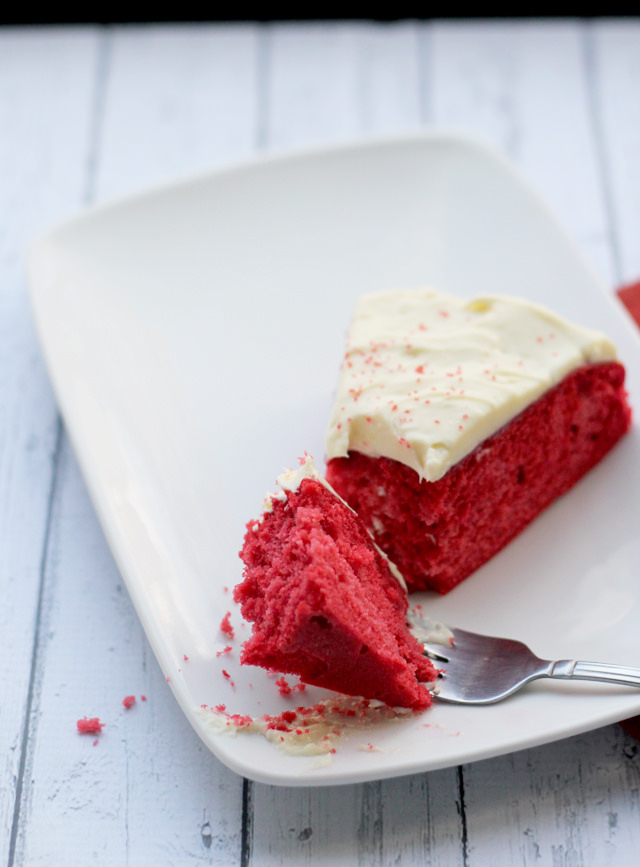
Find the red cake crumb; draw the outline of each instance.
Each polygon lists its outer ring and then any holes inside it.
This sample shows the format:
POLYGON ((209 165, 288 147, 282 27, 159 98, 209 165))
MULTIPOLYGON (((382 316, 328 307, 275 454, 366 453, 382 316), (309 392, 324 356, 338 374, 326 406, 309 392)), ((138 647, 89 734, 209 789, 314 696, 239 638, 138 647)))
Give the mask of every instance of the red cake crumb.
POLYGON ((223 714, 226 710, 226 705, 224 704, 219 704, 215 706, 215 710, 223 714))
POLYGON ((145 702, 147 701, 147 697, 145 695, 141 695, 141 701, 145 702))
POLYGON ((600 461, 630 427, 631 415, 624 389, 625 368, 615 361, 579 367, 456 465, 444 477, 433 483, 422 480, 412 468, 386 458, 374 458, 352 451, 348 457, 332 459, 327 466, 327 480, 358 513, 378 543, 403 573, 410 591, 430 589, 446 593, 493 556, 528 525, 535 517, 600 461))
POLYGON ((186 661, 184 662, 189 661, 189 657, 185 654, 184 656, 183 654, 183 660, 186 661))
POLYGON ((230 638, 234 638, 234 631, 233 627, 230 622, 230 612, 227 612, 223 618, 220 625, 220 629, 222 633, 226 635, 230 638))
POLYGON ((221 650, 216 653, 216 657, 220 657, 229 653, 232 651, 232 646, 228 645, 221 650))
POLYGON ((98 717, 91 718, 85 717, 76 721, 77 731, 81 734, 100 734, 105 725, 98 717))
POLYGON ((286 501, 275 498, 261 521, 248 523, 241 556, 245 564, 244 580, 234 591, 235 601, 241 603, 243 616, 253 623, 253 633, 242 649, 241 662, 300 676, 303 681, 351 695, 378 699, 389 705, 423 710, 432 703, 426 683, 436 681, 437 673, 406 626, 407 596, 359 518, 317 478, 303 478, 297 490, 286 492, 286 501))
POLYGON ((292 688, 286 680, 283 675, 280 679, 275 682, 275 684, 278 688, 279 693, 283 696, 289 696, 292 692, 292 688))
POLYGON ((234 714, 229 716, 229 720, 237 727, 250 726, 254 721, 252 717, 246 714, 234 714))
POLYGON ((222 672, 223 677, 227 680, 228 680, 231 687, 235 687, 235 681, 231 679, 231 676, 227 671, 223 669, 222 672))
POLYGON ((135 701, 135 696, 131 695, 128 695, 130 696, 126 696, 123 700, 122 703, 125 708, 125 709, 129 709, 134 705, 135 701))

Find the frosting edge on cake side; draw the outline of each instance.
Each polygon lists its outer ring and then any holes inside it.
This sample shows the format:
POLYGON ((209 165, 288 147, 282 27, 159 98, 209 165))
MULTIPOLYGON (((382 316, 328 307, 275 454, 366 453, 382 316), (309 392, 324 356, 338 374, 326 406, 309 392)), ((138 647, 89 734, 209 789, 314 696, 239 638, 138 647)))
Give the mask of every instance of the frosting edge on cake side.
MULTIPOLYGON (((303 457, 299 459, 299 468, 295 469, 291 468, 285 470, 277 477, 276 482, 280 490, 276 492, 269 493, 264 497, 261 518, 272 511, 274 501, 286 502, 287 493, 292 493, 298 490, 305 479, 313 480, 321 484, 347 508, 356 515, 355 511, 319 472, 316 467, 312 456, 305 452, 303 457)), ((403 575, 396 565, 378 545, 372 532, 368 530, 372 543, 377 551, 387 564, 390 572, 405 592, 409 591, 403 575)))
POLYGON ((438 481, 452 467, 574 369, 587 364, 617 359, 616 347, 602 334, 570 323, 544 307, 521 299, 495 295, 465 300, 430 289, 380 291, 361 296, 355 308, 326 437, 327 459, 346 457, 351 450, 373 457, 387 457, 413 468, 423 480, 438 481))

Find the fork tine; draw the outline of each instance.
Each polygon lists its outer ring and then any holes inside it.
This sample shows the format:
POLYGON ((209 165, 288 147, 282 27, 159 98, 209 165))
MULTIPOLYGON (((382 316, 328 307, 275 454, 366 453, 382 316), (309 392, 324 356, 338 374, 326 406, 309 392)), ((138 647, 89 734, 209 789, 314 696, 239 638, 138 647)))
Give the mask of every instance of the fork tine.
POLYGON ((440 645, 432 645, 424 642, 420 642, 426 656, 435 661, 442 662, 449 662, 449 657, 445 655, 447 649, 440 645))

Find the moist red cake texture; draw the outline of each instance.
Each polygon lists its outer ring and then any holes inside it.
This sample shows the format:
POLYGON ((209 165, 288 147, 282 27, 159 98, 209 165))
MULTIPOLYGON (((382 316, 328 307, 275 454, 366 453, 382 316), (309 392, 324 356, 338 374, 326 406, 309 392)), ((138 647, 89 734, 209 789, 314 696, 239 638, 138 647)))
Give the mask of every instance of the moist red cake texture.
POLYGON ((407 595, 359 518, 322 482, 314 478, 303 478, 296 490, 286 490, 286 498, 272 498, 272 508, 258 521, 248 523, 241 557, 244 562, 244 581, 234 589, 234 599, 241 605, 243 617, 253 623, 253 634, 243 647, 241 662, 298 675, 305 682, 355 696, 384 701, 387 705, 424 710, 432 703, 426 683, 434 683, 438 674, 406 626, 407 595))
POLYGON ((356 452, 328 462, 326 479, 360 516, 380 546, 402 572, 410 591, 430 589, 445 594, 499 551, 559 496, 567 491, 606 455, 630 427, 631 415, 624 388, 625 369, 617 362, 602 362, 578 368, 434 482, 426 482, 410 467, 386 458, 369 457, 356 452))

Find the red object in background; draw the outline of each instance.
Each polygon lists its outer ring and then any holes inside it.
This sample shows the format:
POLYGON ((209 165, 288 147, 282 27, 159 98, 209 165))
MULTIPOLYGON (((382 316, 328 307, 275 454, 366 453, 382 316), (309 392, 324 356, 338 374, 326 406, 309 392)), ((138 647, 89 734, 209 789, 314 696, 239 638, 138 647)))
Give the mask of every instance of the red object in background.
POLYGON ((640 281, 619 288, 616 293, 640 328, 640 281))
MULTIPOLYGON (((640 281, 634 283, 619 288, 616 293, 631 315, 640 328, 640 281)), ((620 722, 620 724, 627 733, 640 741, 640 715, 620 722)))
POLYGON ((636 716, 619 722, 619 724, 627 734, 640 741, 640 716, 636 716))

